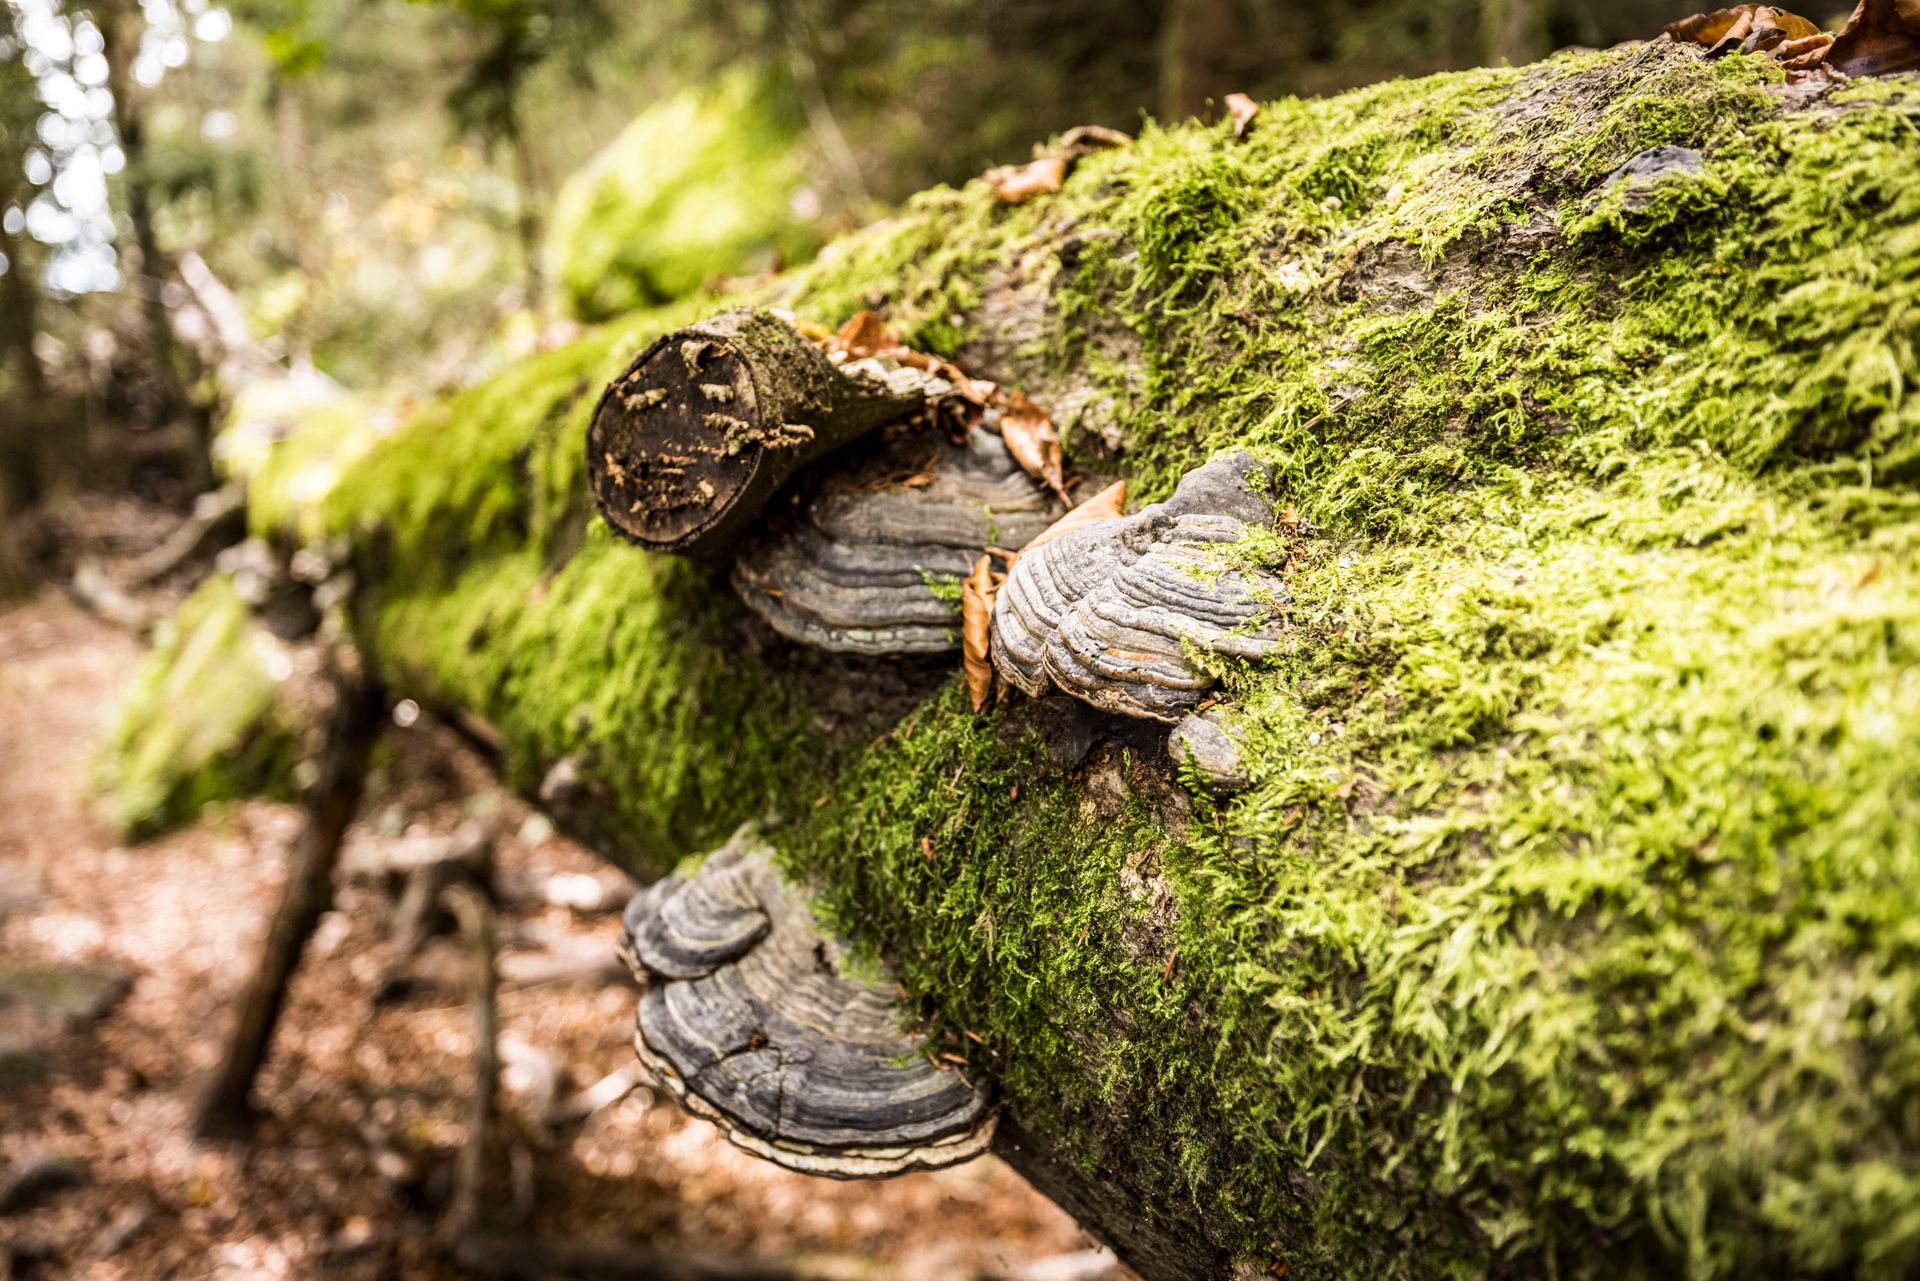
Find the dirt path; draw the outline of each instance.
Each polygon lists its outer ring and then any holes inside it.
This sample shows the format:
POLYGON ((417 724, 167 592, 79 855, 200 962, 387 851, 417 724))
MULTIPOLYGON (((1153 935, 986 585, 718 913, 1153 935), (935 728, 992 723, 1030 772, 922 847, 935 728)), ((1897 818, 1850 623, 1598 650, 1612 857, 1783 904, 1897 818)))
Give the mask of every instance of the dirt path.
MULTIPOLYGON (((428 1281, 457 1275, 432 1244, 433 1215, 460 1137, 468 1042, 453 945, 437 942, 419 966, 424 980, 404 1001, 374 1003, 388 897, 372 888, 345 887, 299 980, 261 1091, 268 1113, 252 1145, 193 1145, 181 1132, 194 1077, 213 1063, 229 1000, 258 946, 294 818, 288 806, 247 802, 155 843, 128 849, 84 805, 88 762, 141 652, 135 641, 50 596, 0 611, 0 1187, 32 1161, 69 1157, 86 1182, 0 1219, 0 1276, 59 1278, 404 1278, 428 1281)), ((545 1234, 802 1260, 825 1276, 926 1278, 1067 1275, 1061 1256, 1090 1246, 1069 1220, 995 1160, 870 1185, 795 1176, 742 1154, 646 1088, 554 1134, 538 1127, 537 1072, 508 1077, 533 1230, 545 1234)), ((368 814, 349 839, 348 860, 377 855, 383 842, 425 839, 489 808, 505 813, 502 875, 535 881, 605 870, 492 785, 474 761, 418 730, 393 733, 368 814)), ((632 990, 616 979, 591 978, 510 989, 501 998, 504 1036, 558 1069, 561 1090, 578 1089, 631 1062, 632 990)), ((611 946, 615 917, 539 905, 502 919, 512 956, 611 946)))

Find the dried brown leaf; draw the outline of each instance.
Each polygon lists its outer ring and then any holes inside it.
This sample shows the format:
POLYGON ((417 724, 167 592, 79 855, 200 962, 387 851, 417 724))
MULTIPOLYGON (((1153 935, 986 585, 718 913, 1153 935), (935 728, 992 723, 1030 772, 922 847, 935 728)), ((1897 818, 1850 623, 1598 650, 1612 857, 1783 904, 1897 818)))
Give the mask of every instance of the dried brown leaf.
POLYGON ((1074 158, 1099 150, 1124 148, 1133 144, 1132 136, 1120 130, 1098 125, 1083 125, 1068 129, 1060 138, 1057 151, 1074 158))
POLYGON ((983 553, 962 585, 962 644, 964 671, 973 710, 977 714, 983 710, 991 693, 993 672, 989 659, 990 626, 997 585, 991 569, 991 558, 983 553))
POLYGON ((1067 505, 1072 505, 1064 488, 1063 458, 1060 443, 1050 418, 1023 393, 1016 390, 1009 393, 1000 421, 1000 434, 1013 458, 1027 473, 1043 481, 1067 505))
POLYGON ((1021 551, 1022 555, 1076 528, 1096 521, 1115 518, 1123 514, 1126 486, 1125 481, 1118 481, 1069 511, 1029 542, 1021 551))
POLYGON ((1810 55, 1818 55, 1822 58, 1835 39, 1832 35, 1822 33, 1800 39, 1786 41, 1773 50, 1774 55, 1790 68, 1799 64, 1800 60, 1810 55))
POLYGON ((1716 57, 1738 50, 1750 53, 1770 51, 1785 62, 1812 58, 1810 62, 1796 63, 1796 69, 1805 70, 1818 63, 1822 37, 1818 24, 1786 10, 1766 5, 1744 4, 1692 16, 1667 25, 1664 32, 1670 40, 1704 46, 1716 57))
POLYGON ((1235 138, 1244 138, 1249 131, 1252 123, 1258 112, 1258 104, 1248 95, 1236 92, 1225 95, 1224 105, 1233 124, 1233 130, 1235 138))
POLYGON ((1783 40, 1791 42, 1808 39, 1822 34, 1819 26, 1810 20, 1787 11, 1775 8, 1770 10, 1773 24, 1782 32, 1783 40))
POLYGON ((1862 75, 1883 75, 1920 68, 1920 4, 1913 0, 1861 0, 1835 37, 1825 64, 1843 78, 1862 75))
POLYGON ((1020 204, 1036 195, 1059 191, 1064 180, 1069 162, 1065 155, 1044 156, 1022 166, 1001 166, 987 170, 984 179, 1003 203, 1020 204))
POLYGON ((1730 33, 1737 23, 1744 19, 1750 20, 1749 14, 1754 5, 1741 5, 1697 14, 1667 24, 1662 30, 1668 38, 1679 43, 1691 43, 1711 47, 1730 33))
POLYGON ((871 310, 864 310, 857 313, 844 324, 835 336, 835 343, 855 359, 866 358, 884 350, 900 346, 900 340, 885 324, 879 313, 871 310))

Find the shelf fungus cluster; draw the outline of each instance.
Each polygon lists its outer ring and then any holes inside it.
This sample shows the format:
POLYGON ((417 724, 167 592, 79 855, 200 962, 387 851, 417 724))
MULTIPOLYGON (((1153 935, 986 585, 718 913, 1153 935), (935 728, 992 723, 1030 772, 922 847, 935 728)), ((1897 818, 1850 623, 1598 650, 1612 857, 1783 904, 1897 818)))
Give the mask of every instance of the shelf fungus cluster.
POLYGON ((1260 465, 1242 451, 1219 458, 1186 475, 1169 499, 1127 516, 1083 524, 1021 555, 994 600, 990 651, 995 670, 1009 684, 1034 697, 1056 688, 1111 713, 1176 723, 1214 682, 1206 657, 1261 660, 1281 641, 1279 612, 1287 597, 1279 578, 1226 565, 1218 554, 1222 546, 1240 541, 1250 526, 1271 524, 1273 506, 1256 487, 1260 465))
POLYGON ((849 971, 846 945, 819 929, 804 893, 781 876, 764 841, 748 829, 707 857, 692 877, 672 876, 641 891, 626 909, 621 953, 646 987, 639 1006, 636 1045, 640 1058, 690 1112, 715 1122, 737 1145, 793 1170, 844 1178, 874 1177, 951 1165, 981 1153, 991 1142, 995 1119, 985 1094, 904 1028, 894 983, 849 971))
POLYGON ((1046 415, 1022 395, 969 377, 947 361, 905 348, 872 313, 860 313, 837 333, 803 327, 769 311, 744 309, 683 328, 651 344, 605 392, 588 427, 586 461, 595 498, 612 527, 642 546, 728 561, 736 593, 778 632, 800 643, 869 657, 962 651, 976 709, 989 697, 993 674, 1033 697, 1057 689, 1112 713, 1173 723, 1193 707, 1214 680, 1215 659, 1258 660, 1276 645, 1284 588, 1276 578, 1226 564, 1219 549, 1275 517, 1250 454, 1231 454, 1189 473, 1168 501, 1122 517, 1117 487, 1068 512, 1059 441, 1046 415), (1013 563, 1003 583, 984 556, 990 551, 1013 563))

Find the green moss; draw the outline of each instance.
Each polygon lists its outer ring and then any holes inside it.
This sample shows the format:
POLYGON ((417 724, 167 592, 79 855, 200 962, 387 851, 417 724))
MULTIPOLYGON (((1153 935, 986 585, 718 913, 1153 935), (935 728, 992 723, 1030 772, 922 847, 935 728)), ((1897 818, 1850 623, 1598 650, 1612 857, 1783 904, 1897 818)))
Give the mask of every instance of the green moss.
POLYGON ((297 740, 281 709, 277 682, 247 623, 248 609, 225 578, 210 578, 156 634, 154 650, 143 663, 123 701, 115 729, 95 769, 95 786, 106 796, 113 821, 128 840, 146 839, 193 820, 210 803, 286 788, 297 756, 297 740))
POLYGON ((1049 767, 1019 707, 975 719, 953 683, 896 724, 830 732, 824 684, 794 679, 791 651, 753 649, 718 581, 576 530, 584 393, 671 316, 644 317, 512 372, 425 416, 354 466, 329 497, 327 522, 395 564, 363 605, 375 653, 392 672, 501 724, 518 781, 562 754, 589 760, 614 852, 654 869, 769 807, 790 818, 776 839, 846 930, 878 950, 999 1084, 1028 1127, 1147 1195, 1150 1215, 1300 1277, 1907 1275, 1920 1263, 1920 955, 1920 403, 1912 393, 1920 328, 1920 89, 1886 81, 1793 107, 1773 94, 1770 62, 1651 45, 1267 105, 1244 144, 1220 126, 1149 129, 1132 148, 1083 160, 1058 196, 1006 209, 980 185, 931 193, 782 282, 776 296, 825 322, 877 301, 913 340, 947 353, 990 333, 1005 368, 1043 402, 1070 389, 1100 417, 1066 425, 1070 455, 1126 474, 1146 499, 1217 448, 1258 449, 1311 533, 1238 549, 1286 569, 1292 641, 1270 667, 1227 671, 1254 785, 1229 801, 1173 791, 1156 764, 1111 746, 1071 776, 1049 767), (1701 150, 1707 170, 1635 210, 1597 188, 1638 151, 1668 143, 1701 150))
POLYGON ((678 560, 646 555, 617 544, 597 520, 581 550, 555 571, 538 552, 506 552, 475 564, 449 584, 429 579, 414 588, 397 586, 383 593, 370 644, 397 693, 478 713, 500 730, 508 746, 504 768, 509 781, 532 792, 551 763, 569 757, 580 764, 592 785, 572 815, 576 826, 600 835, 602 851, 644 874, 664 873, 687 851, 717 842, 739 820, 765 814, 800 791, 822 787, 831 755, 808 719, 801 686, 770 672, 738 632, 742 608, 703 573, 678 560), (723 743, 712 738, 715 726, 731 727, 723 743))
POLYGON ((806 190, 800 134, 775 105, 764 85, 739 72, 702 89, 686 91, 643 112, 608 148, 563 187, 555 203, 547 253, 566 307, 582 319, 598 320, 695 293, 712 277, 756 272, 811 256, 822 240, 818 196, 806 190))

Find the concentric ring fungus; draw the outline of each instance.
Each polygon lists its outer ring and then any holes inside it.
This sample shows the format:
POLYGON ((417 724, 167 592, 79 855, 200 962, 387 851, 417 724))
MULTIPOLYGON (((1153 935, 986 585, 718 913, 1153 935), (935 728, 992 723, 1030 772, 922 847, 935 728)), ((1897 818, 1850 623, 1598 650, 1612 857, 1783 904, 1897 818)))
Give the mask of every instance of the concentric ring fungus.
POLYGON ((955 1070, 935 1065, 921 1041, 903 1029, 894 984, 848 972, 846 946, 818 928, 804 894, 782 878, 764 841, 745 830, 706 859, 694 877, 669 876, 637 894, 626 910, 622 954, 647 986, 639 1006, 636 1047, 641 1059, 692 1113, 715 1122, 737 1145, 793 1170, 844 1178, 873 1177, 955 1164, 986 1150, 995 1124, 984 1095, 955 1070))
POLYGON ((871 655, 941 653, 960 646, 959 583, 987 545, 1019 546, 1045 529, 1063 509, 1041 484, 1020 469, 999 436, 976 426, 961 446, 932 431, 903 432, 866 459, 824 475, 813 495, 798 495, 792 507, 752 537, 735 561, 732 580, 740 597, 782 634, 794 640, 835 651, 871 655), (942 582, 954 584, 954 593, 936 593, 942 582))
POLYGON ((1021 556, 997 596, 993 617, 992 656, 996 670, 1007 682, 1035 697, 1054 687, 1110 712, 1172 723, 1197 701, 1215 678, 1193 662, 1199 653, 1255 661, 1269 654, 1281 638, 1278 615, 1286 600, 1284 585, 1272 576, 1224 566, 1216 549, 1240 540, 1249 526, 1273 521, 1273 507, 1255 487, 1261 466, 1249 454, 1224 455, 1187 475, 1168 500, 1131 515, 1079 527, 1021 556))

